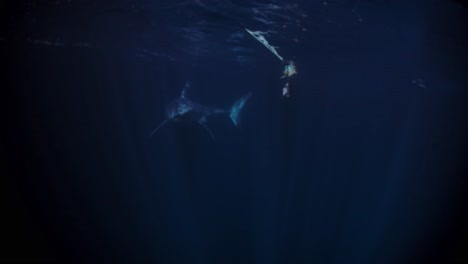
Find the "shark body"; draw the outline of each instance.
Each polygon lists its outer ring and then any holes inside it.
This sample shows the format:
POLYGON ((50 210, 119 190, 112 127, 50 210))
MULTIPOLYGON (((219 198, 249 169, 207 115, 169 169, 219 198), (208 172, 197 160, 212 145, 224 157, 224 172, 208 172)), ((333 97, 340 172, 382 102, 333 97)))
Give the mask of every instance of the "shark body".
POLYGON ((210 135, 215 140, 214 134, 205 123, 209 117, 221 114, 227 114, 235 126, 238 126, 239 120, 239 115, 246 102, 251 97, 251 91, 239 99, 228 109, 209 107, 193 101, 186 97, 186 91, 190 86, 189 82, 186 82, 180 96, 168 104, 166 108, 166 119, 162 122, 150 133, 150 137, 154 135, 159 129, 169 122, 181 122, 196 123, 202 126, 210 135))

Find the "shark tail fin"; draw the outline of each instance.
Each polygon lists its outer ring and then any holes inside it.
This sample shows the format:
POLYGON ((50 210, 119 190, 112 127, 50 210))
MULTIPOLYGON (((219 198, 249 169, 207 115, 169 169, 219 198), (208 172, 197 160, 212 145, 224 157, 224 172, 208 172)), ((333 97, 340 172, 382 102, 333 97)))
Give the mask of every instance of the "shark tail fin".
POLYGON ((186 98, 186 93, 187 91, 190 87, 190 82, 188 81, 186 81, 183 88, 181 92, 180 98, 186 98))
POLYGON ((244 106, 246 102, 250 97, 251 96, 251 92, 248 93, 234 103, 229 112, 229 115, 233 123, 237 126, 239 121, 239 116, 240 112, 244 106))

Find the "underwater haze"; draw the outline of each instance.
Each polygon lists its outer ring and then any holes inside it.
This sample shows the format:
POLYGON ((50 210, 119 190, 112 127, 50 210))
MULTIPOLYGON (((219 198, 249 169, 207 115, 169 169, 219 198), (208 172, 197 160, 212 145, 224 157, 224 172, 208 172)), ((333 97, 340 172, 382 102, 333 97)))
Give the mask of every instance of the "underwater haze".
POLYGON ((0 6, 0 52, 2 71, 2 128, 0 134, 2 213, 0 260, 82 263, 256 263, 260 264, 305 263, 349 264, 404 263, 460 263, 468 260, 467 168, 468 132, 468 6, 465 1, 444 0, 298 0, 294 1, 264 0, 55 0, 1 1, 0 6))

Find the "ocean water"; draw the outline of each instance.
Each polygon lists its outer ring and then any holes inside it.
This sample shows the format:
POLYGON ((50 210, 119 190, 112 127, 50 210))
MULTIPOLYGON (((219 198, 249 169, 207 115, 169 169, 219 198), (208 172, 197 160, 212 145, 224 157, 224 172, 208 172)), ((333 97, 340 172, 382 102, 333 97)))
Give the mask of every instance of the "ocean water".
POLYGON ((2 249, 0 259, 66 261, 74 263, 436 263, 466 260, 467 229, 466 182, 467 127, 468 7, 463 1, 388 1, 384 0, 274 1, 199 0, 193 1, 142 0, 94 1, 59 0, 0 3, 0 50, 3 79, 1 144, 4 206, 2 240, 8 245, 2 249), (252 94, 239 113, 239 122, 236 126, 225 112, 211 115, 213 108, 229 111, 234 102, 248 93, 252 94), (168 106, 184 92, 189 113, 168 120, 168 106), (259 31, 285 61, 281 60, 245 30, 259 31), (293 60, 298 74, 282 79, 284 66, 293 60), (281 90, 289 82, 290 96, 284 97, 281 90), (152 136, 152 130, 167 120, 152 136))

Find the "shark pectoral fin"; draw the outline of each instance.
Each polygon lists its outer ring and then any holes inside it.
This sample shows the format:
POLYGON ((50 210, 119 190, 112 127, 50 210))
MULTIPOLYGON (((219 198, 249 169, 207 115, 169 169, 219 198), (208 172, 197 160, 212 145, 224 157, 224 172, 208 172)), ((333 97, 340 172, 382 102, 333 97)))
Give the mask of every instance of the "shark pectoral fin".
POLYGON ((167 123, 168 120, 169 122, 169 119, 167 119, 165 120, 158 125, 150 134, 149 137, 153 136, 159 129, 167 123))
POLYGON ((213 141, 217 141, 216 140, 214 135, 207 125, 202 122, 198 121, 197 123, 199 124, 206 129, 209 134, 213 140, 213 141))
POLYGON ((238 126, 239 122, 239 116, 240 112, 244 106, 246 102, 250 97, 251 96, 251 92, 249 92, 241 98, 234 103, 229 112, 229 115, 234 125, 238 126))

